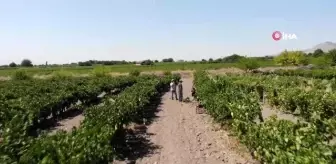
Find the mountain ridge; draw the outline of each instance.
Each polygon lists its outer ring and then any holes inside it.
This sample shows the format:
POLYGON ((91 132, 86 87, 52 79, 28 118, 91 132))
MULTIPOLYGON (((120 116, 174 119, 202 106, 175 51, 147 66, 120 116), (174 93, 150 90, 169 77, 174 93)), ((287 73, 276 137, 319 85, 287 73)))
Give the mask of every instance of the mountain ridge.
POLYGON ((303 50, 303 52, 308 53, 313 53, 315 50, 320 49, 324 52, 327 52, 333 49, 336 49, 336 43, 330 42, 332 41, 327 41, 316 45, 313 47, 309 49, 303 50))
MULTIPOLYGON (((336 49, 336 43, 329 41, 325 41, 327 42, 324 42, 317 44, 311 48, 305 49, 300 51, 303 51, 305 53, 313 53, 315 50, 320 49, 324 52, 327 52, 333 49, 336 49)), ((278 56, 281 52, 276 54, 270 55, 268 56, 278 56)))

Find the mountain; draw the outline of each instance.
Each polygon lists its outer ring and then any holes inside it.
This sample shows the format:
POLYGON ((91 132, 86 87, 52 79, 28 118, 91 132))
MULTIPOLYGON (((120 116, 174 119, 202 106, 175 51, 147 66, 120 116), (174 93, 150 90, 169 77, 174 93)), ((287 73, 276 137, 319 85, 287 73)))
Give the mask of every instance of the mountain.
MULTIPOLYGON (((318 44, 313 47, 309 49, 302 50, 303 52, 308 53, 313 53, 315 50, 320 49, 324 52, 328 52, 329 50, 336 49, 336 43, 335 43, 328 41, 326 42, 325 42, 318 44)), ((271 55, 267 55, 270 56, 277 56, 282 52, 279 52, 279 53, 271 55)))
POLYGON ((318 44, 312 48, 304 50, 302 50, 306 53, 313 53, 315 50, 320 49, 324 52, 328 52, 329 50, 336 49, 336 43, 335 43, 328 41, 326 42, 325 42, 318 44))

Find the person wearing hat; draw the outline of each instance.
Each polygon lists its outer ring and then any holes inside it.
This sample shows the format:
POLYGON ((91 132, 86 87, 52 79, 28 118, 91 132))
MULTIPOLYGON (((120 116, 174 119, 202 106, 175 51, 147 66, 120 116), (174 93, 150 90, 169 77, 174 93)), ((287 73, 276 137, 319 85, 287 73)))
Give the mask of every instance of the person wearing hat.
POLYGON ((178 90, 179 100, 181 103, 183 99, 183 91, 182 80, 179 80, 178 86, 178 90))
POLYGON ((176 100, 177 100, 176 85, 176 84, 174 79, 172 79, 170 84, 171 98, 173 101, 174 99, 174 95, 176 100))

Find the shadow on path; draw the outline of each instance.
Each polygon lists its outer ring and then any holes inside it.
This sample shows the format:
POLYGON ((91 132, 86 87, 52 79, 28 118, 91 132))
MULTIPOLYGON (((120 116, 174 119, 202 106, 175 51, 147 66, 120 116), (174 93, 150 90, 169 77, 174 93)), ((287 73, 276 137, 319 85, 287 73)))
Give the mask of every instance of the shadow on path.
POLYGON ((83 109, 76 108, 72 108, 72 109, 66 111, 60 115, 58 119, 50 118, 47 119, 40 122, 39 127, 39 129, 44 130, 49 129, 51 131, 57 129, 57 127, 62 125, 61 122, 63 121, 70 120, 75 117, 82 114, 83 113, 83 109))
POLYGON ((150 141, 150 137, 156 134, 152 133, 148 133, 146 125, 149 125, 155 121, 157 117, 156 113, 161 110, 161 102, 162 96, 166 93, 164 92, 153 99, 152 99, 150 104, 145 107, 143 111, 140 115, 141 115, 140 119, 134 121, 134 124, 117 132, 113 141, 113 146, 117 155, 117 157, 113 163, 117 164, 120 163, 134 163, 137 159, 149 156, 154 153, 162 147, 156 145, 150 141))

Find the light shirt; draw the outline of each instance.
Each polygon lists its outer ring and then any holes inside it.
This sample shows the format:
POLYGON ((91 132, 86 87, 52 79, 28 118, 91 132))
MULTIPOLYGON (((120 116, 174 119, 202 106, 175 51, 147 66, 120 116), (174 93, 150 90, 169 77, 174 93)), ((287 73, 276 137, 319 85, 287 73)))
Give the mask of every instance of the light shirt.
POLYGON ((176 84, 173 82, 171 82, 170 85, 170 90, 172 91, 176 91, 176 84))

